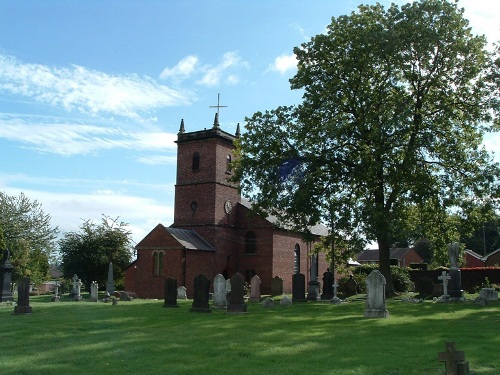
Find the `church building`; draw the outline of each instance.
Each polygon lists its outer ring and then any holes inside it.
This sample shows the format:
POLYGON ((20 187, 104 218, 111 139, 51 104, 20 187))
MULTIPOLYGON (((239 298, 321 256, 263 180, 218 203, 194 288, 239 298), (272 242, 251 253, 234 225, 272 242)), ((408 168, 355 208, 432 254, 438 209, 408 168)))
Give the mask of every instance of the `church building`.
MULTIPOLYGON (((231 165, 234 159, 235 141, 240 135, 239 123, 234 136, 220 129, 217 113, 211 129, 186 133, 183 119, 181 123, 177 142, 177 167, 173 224, 167 227, 160 223, 136 245, 137 259, 125 270, 125 289, 134 292, 141 298, 164 298, 164 279, 175 278, 178 286, 184 285, 190 298, 193 294, 194 278, 202 273, 211 280, 219 273, 228 278, 238 271, 248 282, 255 273, 260 277, 262 294, 270 294, 272 277, 278 276, 283 278, 284 293, 291 293, 293 273, 304 273, 308 282, 311 278, 311 270, 314 279, 327 270, 328 266, 323 253, 316 257, 309 256, 313 243, 304 241, 300 233, 277 227, 276 222, 272 217, 260 217, 251 212, 251 204, 240 196, 239 183, 228 180, 232 176, 231 165)), ((327 234, 326 227, 318 226, 311 231, 318 236, 327 234)))

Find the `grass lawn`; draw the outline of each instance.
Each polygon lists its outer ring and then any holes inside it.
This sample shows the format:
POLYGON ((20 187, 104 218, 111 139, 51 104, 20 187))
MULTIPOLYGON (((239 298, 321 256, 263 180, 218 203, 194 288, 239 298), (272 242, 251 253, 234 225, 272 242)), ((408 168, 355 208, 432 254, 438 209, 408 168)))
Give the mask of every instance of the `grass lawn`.
POLYGON ((444 351, 445 341, 455 341, 458 350, 463 350, 472 370, 478 375, 500 374, 500 303, 495 301, 486 306, 480 306, 471 301, 445 304, 429 302, 415 304, 392 300, 388 301, 389 319, 367 319, 363 318, 364 302, 347 302, 336 306, 327 302, 308 302, 285 307, 264 308, 258 303, 249 303, 247 314, 229 314, 222 310, 213 309, 211 314, 189 312, 192 300, 178 301, 180 308, 163 308, 163 300, 136 300, 117 304, 82 302, 49 302, 50 296, 40 296, 29 299, 34 313, 30 315, 13 315, 14 307, 0 303, 0 373, 4 375, 13 374, 141 374, 266 374, 411 375, 436 375, 444 373, 444 364, 437 361, 438 352, 444 351))

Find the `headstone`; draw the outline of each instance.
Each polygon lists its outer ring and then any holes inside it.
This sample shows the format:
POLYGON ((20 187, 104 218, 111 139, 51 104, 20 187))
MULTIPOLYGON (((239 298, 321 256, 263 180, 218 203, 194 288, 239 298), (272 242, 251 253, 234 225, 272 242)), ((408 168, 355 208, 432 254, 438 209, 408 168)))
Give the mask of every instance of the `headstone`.
POLYGON ((491 288, 482 288, 479 295, 482 299, 483 298, 488 301, 494 301, 499 299, 498 296, 498 291, 495 290, 497 289, 491 288))
POLYGON ((297 273, 292 276, 292 301, 295 302, 305 302, 307 301, 305 295, 305 275, 301 273, 297 273))
POLYGON ((70 294, 71 297, 74 297, 76 295, 77 287, 78 277, 75 273, 72 279, 72 288, 70 294))
POLYGON ((231 288, 231 281, 232 280, 228 279, 226 281, 226 307, 229 303, 231 288))
POLYGON ((310 279, 308 283, 308 287, 307 300, 316 301, 318 298, 320 290, 320 284, 318 280, 317 269, 317 265, 318 263, 317 258, 317 254, 312 254, 311 257, 310 275, 310 279))
POLYGON ((288 297, 288 296, 284 296, 280 301, 280 305, 283 306, 288 306, 292 305, 293 300, 288 297))
POLYGON ((239 273, 235 273, 230 280, 231 285, 231 289, 229 297, 229 302, 227 308, 227 312, 232 313, 243 313, 247 312, 247 307, 244 301, 244 297, 245 293, 244 288, 244 279, 243 275, 239 273))
POLYGON ((90 288, 90 301, 93 302, 97 302, 98 298, 98 284, 96 281, 92 281, 90 288))
POLYGON ((283 294, 283 279, 278 276, 275 276, 271 281, 271 294, 274 296, 278 296, 283 294))
POLYGON ((210 282, 205 275, 199 274, 194 280, 194 296, 192 306, 190 311, 195 312, 207 312, 207 313, 211 312, 209 305, 209 290, 210 282))
POLYGON ((251 286, 250 301, 256 302, 260 302, 261 295, 260 288, 261 281, 258 275, 254 275, 251 280, 250 284, 251 286))
POLYGON ((213 308, 226 308, 227 304, 227 297, 226 280, 222 274, 217 274, 214 279, 213 286, 214 290, 213 299, 213 308))
POLYGON ((328 272, 323 273, 323 292, 321 295, 321 299, 324 300, 329 300, 333 298, 333 286, 334 280, 333 275, 330 271, 326 271, 328 272))
POLYGON ((349 275, 349 278, 346 283, 345 290, 345 295, 348 296, 352 296, 357 294, 357 283, 353 276, 354 275, 349 275))
POLYGON ((460 244, 457 241, 448 245, 448 253, 450 260, 450 275, 451 277, 448 288, 448 293, 450 297, 455 299, 459 299, 463 298, 463 291, 461 287, 461 272, 458 266, 458 261, 460 244))
POLYGON ((366 280, 367 292, 366 309, 365 307, 364 317, 369 318, 385 318, 389 316, 389 313, 386 308, 385 292, 385 288, 386 282, 385 277, 381 274, 379 270, 373 270, 368 276, 366 280))
POLYGON ((113 273, 113 266, 112 262, 110 262, 108 268, 108 277, 107 281, 106 290, 108 293, 113 294, 115 290, 114 280, 113 273))
POLYGON ((443 282, 443 295, 448 295, 448 280, 452 279, 450 278, 452 277, 448 275, 446 271, 442 271, 442 275, 437 278, 443 282))
POLYGON ((438 362, 445 362, 445 375, 473 375, 469 369, 469 363, 465 359, 465 352, 456 350, 456 346, 454 342, 445 342, 445 351, 438 353, 438 362))
POLYGON ((338 283, 337 285, 336 281, 333 285, 333 294, 334 294, 331 300, 330 299, 330 303, 334 304, 338 304, 341 303, 340 297, 339 299, 337 296, 338 283))
POLYGON ((60 302, 59 289, 59 283, 57 280, 54 285, 54 295, 51 299, 51 302, 60 302))
POLYGON ((179 307, 177 303, 178 291, 177 284, 177 280, 173 278, 168 278, 165 280, 164 289, 164 303, 163 307, 172 307, 176 308, 179 307))
POLYGON ((12 272, 14 267, 10 261, 10 254, 9 250, 4 250, 2 255, 2 259, 0 262, 0 302, 13 301, 12 288, 12 272))
POLYGON ((266 308, 270 308, 274 307, 274 300, 268 297, 262 301, 262 306, 266 308))
POLYGON ((132 301, 133 299, 128 292, 124 291, 120 291, 119 293, 120 297, 120 301, 132 301))
POLYGON ((76 277, 76 281, 74 280, 75 289, 75 293, 73 297, 73 300, 75 301, 79 301, 82 299, 81 292, 82 281, 78 278, 76 274, 73 276, 76 277))
POLYGON ((30 286, 30 278, 24 276, 18 286, 18 300, 17 304, 14 309, 14 315, 31 314, 33 309, 29 306, 30 286))
POLYGON ((180 299, 187 299, 187 290, 185 286, 179 286, 177 289, 177 298, 180 299))

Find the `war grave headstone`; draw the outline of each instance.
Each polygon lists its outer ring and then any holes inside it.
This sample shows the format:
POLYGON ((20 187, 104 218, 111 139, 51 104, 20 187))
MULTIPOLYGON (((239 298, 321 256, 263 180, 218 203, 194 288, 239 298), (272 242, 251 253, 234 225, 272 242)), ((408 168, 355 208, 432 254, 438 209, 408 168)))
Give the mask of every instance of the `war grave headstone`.
POLYGON ((10 250, 4 250, 2 255, 2 259, 0 263, 0 281, 1 285, 0 294, 0 302, 13 301, 12 289, 12 272, 14 267, 10 261, 10 250))
POLYGON ((229 296, 229 302, 227 308, 227 313, 243 313, 247 312, 247 306, 244 301, 244 297, 245 293, 244 288, 244 278, 242 274, 236 272, 230 279, 231 286, 231 290, 229 296))
POLYGON ((179 307, 177 303, 178 291, 177 284, 177 280, 169 277, 165 280, 164 289, 164 303, 163 307, 171 307, 175 308, 179 307))
POLYGON ((318 259, 316 254, 312 254, 314 255, 311 255, 310 280, 308 284, 308 287, 307 300, 316 301, 318 298, 320 290, 320 284, 318 280, 318 273, 317 269, 318 259))
POLYGON ((92 281, 90 288, 90 301, 93 302, 97 302, 98 300, 98 284, 96 281, 92 281))
POLYGON ((227 291, 226 284, 227 286, 226 280, 222 274, 217 274, 214 279, 213 284, 214 291, 213 298, 213 307, 222 309, 227 307, 227 291))
POLYGON ((438 280, 441 280, 442 282, 442 287, 443 293, 441 297, 439 298, 444 301, 449 299, 450 297, 448 294, 448 282, 451 278, 451 276, 447 274, 447 272, 443 270, 440 276, 438 276, 438 280))
POLYGON ((283 279, 278 276, 275 276, 271 281, 271 295, 276 296, 282 295, 283 293, 283 279))
POLYGON ((321 300, 331 300, 333 297, 333 285, 334 281, 333 272, 332 274, 329 270, 323 273, 323 292, 321 295, 321 300))
POLYGON ((194 280, 194 294, 192 306, 190 311, 195 312, 203 312, 210 313, 211 311, 209 307, 209 290, 210 282, 206 276, 200 273, 194 280))
POLYGON ((460 351, 456 350, 456 346, 455 342, 445 342, 445 352, 438 352, 438 362, 445 362, 445 375, 474 375, 474 373, 469 371, 469 365, 468 361, 465 361, 465 355, 464 351, 460 351))
POLYGON ((30 277, 23 277, 21 281, 18 286, 18 300, 17 304, 14 309, 14 315, 32 314, 32 308, 29 304, 30 288, 30 277))
POLYGON ((386 308, 385 289, 386 281, 384 277, 379 270, 373 270, 368 276, 366 280, 367 292, 366 309, 365 307, 364 317, 369 318, 385 318, 389 316, 389 313, 386 308))
POLYGON ((451 278, 449 282, 448 291, 449 296, 454 299, 463 299, 463 291, 461 287, 461 272, 458 267, 459 251, 460 245, 457 241, 448 245, 448 254, 450 261, 450 270, 449 268, 451 278))
POLYGON ((251 286, 250 301, 256 302, 260 302, 261 295, 260 288, 261 281, 258 275, 254 275, 251 280, 250 284, 251 286))
POLYGON ((177 289, 177 298, 180 299, 187 299, 187 288, 184 286, 179 286, 177 289))
POLYGON ((114 279, 113 272, 113 265, 111 261, 108 266, 108 277, 107 281, 106 290, 110 295, 114 293, 115 291, 114 279))
POLYGON ((335 282, 334 281, 333 288, 333 296, 331 300, 330 299, 330 303, 335 304, 340 304, 341 302, 340 298, 338 298, 337 293, 338 288, 338 284, 335 282))
POLYGON ((81 291, 81 287, 82 283, 81 281, 75 273, 73 281, 75 290, 73 298, 74 301, 80 301, 82 300, 81 291))
POLYGON ((346 296, 352 296, 357 294, 357 283, 353 276, 354 275, 349 275, 349 278, 347 282, 346 281, 345 292, 346 296))
POLYGON ((295 302, 306 302, 307 300, 305 294, 305 275, 301 273, 297 273, 292 276, 292 301, 295 302))

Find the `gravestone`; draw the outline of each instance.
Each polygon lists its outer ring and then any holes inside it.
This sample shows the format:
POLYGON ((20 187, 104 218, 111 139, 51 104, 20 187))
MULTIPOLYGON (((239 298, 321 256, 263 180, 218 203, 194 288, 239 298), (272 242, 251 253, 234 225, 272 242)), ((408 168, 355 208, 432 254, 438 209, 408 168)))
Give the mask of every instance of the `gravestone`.
POLYGON ((226 281, 226 307, 229 303, 229 301, 231 289, 231 281, 232 280, 228 279, 226 281))
POLYGON ((11 288, 12 280, 12 272, 14 267, 10 261, 10 254, 9 250, 4 250, 2 255, 2 259, 0 263, 0 302, 13 301, 13 297, 11 288))
POLYGON ((120 301, 132 301, 133 299, 133 298, 128 292, 124 291, 120 291, 119 294, 120 301))
POLYGON ((262 306, 266 308, 273 308, 274 306, 274 300, 269 297, 266 297, 262 302, 262 306))
POLYGON ((97 302, 98 298, 98 285, 96 281, 92 281, 90 288, 90 301, 93 302, 97 302))
POLYGON ((462 351, 456 351, 456 344, 453 342, 445 342, 445 351, 438 353, 438 362, 445 362, 445 375, 474 375, 474 373, 471 373, 469 369, 469 365, 468 361, 465 361, 465 353, 462 351))
POLYGON ((305 275, 301 273, 297 273, 292 276, 292 301, 295 302, 306 302, 307 300, 305 294, 305 275))
POLYGON ((366 280, 367 292, 366 309, 365 307, 364 317, 369 318, 385 318, 389 316, 389 313, 386 308, 385 289, 386 281, 384 277, 379 270, 373 270, 368 276, 366 280))
POLYGON ((51 302, 60 302, 59 289, 59 283, 57 280, 54 285, 54 295, 51 299, 51 302))
POLYGON ((258 275, 254 275, 251 280, 250 284, 251 286, 250 301, 256 302, 260 302, 261 295, 260 288, 261 281, 258 275))
POLYGON ((460 244, 457 241, 448 245, 448 253, 450 260, 450 270, 449 268, 451 278, 449 282, 448 293, 450 297, 455 299, 459 299, 463 298, 463 291, 461 287, 461 272, 458 266, 458 261, 460 244))
POLYGON ((187 290, 185 286, 181 286, 177 288, 177 298, 180 299, 187 299, 187 290))
POLYGON ((484 299, 487 301, 494 301, 499 299, 498 296, 498 291, 495 290, 497 289, 491 288, 482 288, 480 291, 479 297, 484 299))
POLYGON ((282 295, 283 293, 283 279, 278 276, 275 276, 271 281, 271 295, 276 296, 282 295))
POLYGON ((247 307, 244 301, 244 297, 245 293, 244 288, 244 277, 239 273, 235 273, 230 280, 231 286, 231 290, 229 296, 229 302, 227 308, 227 312, 232 313, 243 313, 247 312, 247 307))
POLYGON ((106 290, 108 293, 113 294, 115 290, 114 280, 113 273, 113 265, 111 261, 108 266, 108 277, 107 281, 106 290))
POLYGON ((194 280, 194 294, 192 306, 190 311, 195 312, 207 312, 207 313, 211 312, 209 305, 209 290, 210 282, 205 275, 199 274, 194 280))
POLYGON ((312 254, 311 257, 310 275, 310 279, 308 285, 308 287, 307 300, 316 301, 318 298, 320 290, 320 284, 318 280, 318 273, 317 269, 318 265, 318 259, 317 254, 312 254))
POLYGON ((214 279, 213 286, 214 290, 213 299, 213 308, 226 308, 227 304, 227 295, 226 280, 222 274, 217 274, 214 279))
POLYGON ((283 306, 288 306, 292 305, 293 301, 288 296, 284 296, 280 301, 280 305, 283 306))
POLYGON ((179 307, 177 303, 178 290, 177 287, 177 280, 173 278, 167 278, 164 283, 164 303, 163 307, 171 307, 175 308, 179 307))
POLYGON ((81 281, 75 273, 74 278, 75 292, 73 298, 74 301, 78 301, 82 300, 81 291, 82 282, 81 281))
POLYGON ((329 271, 323 273, 323 292, 321 295, 321 300, 331 300, 333 297, 333 286, 334 280, 333 275, 334 274, 329 271))
POLYGON ((357 294, 358 287, 357 289, 357 283, 353 276, 354 275, 349 275, 349 278, 346 283, 345 288, 345 295, 348 296, 352 296, 357 294))
POLYGON ((31 314, 33 309, 29 306, 30 286, 30 277, 23 277, 21 281, 18 286, 18 300, 17 305, 14 309, 14 315, 31 314))
POLYGON ((440 275, 438 278, 439 281, 440 279, 443 283, 443 294, 444 296, 448 296, 448 280, 452 279, 450 278, 452 277, 448 275, 446 271, 442 271, 441 277, 440 275))
POLYGON ((338 285, 336 282, 333 285, 333 291, 334 289, 332 300, 331 298, 330 303, 335 304, 340 304, 341 302, 340 298, 337 297, 337 293, 338 285))

